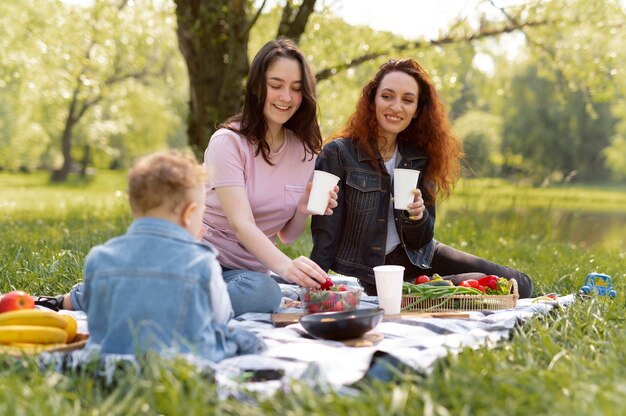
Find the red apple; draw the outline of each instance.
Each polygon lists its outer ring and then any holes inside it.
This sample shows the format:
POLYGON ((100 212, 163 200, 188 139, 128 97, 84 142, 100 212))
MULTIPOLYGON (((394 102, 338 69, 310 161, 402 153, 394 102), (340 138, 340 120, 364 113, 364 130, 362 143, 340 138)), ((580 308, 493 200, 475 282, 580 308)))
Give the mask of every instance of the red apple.
POLYGON ((35 306, 34 300, 32 298, 29 294, 23 291, 13 291, 3 295, 0 299, 0 313, 6 312, 14 310, 25 309, 33 309, 35 306))

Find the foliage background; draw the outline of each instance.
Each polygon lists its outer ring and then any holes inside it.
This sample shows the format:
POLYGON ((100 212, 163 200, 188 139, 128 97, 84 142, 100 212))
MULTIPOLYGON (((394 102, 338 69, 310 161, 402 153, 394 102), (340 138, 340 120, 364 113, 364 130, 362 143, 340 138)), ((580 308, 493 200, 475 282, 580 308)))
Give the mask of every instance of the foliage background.
MULTIPOLYGON (((626 15, 622 1, 555 0, 510 7, 497 18, 482 16, 481 27, 501 23, 517 13, 547 24, 524 28, 525 46, 513 60, 507 59, 506 35, 430 47, 426 39, 416 39, 417 47, 395 52, 393 47, 410 41, 394 34, 348 24, 332 13, 332 2, 320 1, 299 44, 317 71, 351 60, 364 53, 386 51, 382 56, 318 82, 319 114, 324 137, 336 130, 352 111, 361 88, 382 62, 391 57, 414 57, 427 68, 448 108, 458 135, 464 141, 467 157, 464 176, 494 176, 527 181, 536 185, 574 181, 594 182, 619 181, 626 179, 625 66, 626 15), (477 53, 493 57, 494 72, 482 72, 473 63, 477 53)), ((132 2, 101 0, 86 4, 66 3, 59 0, 8 0, 0 3, 0 22, 6 33, 0 42, 0 171, 56 170, 62 163, 62 138, 73 103, 87 108, 72 128, 71 160, 76 171, 127 167, 138 155, 167 147, 185 147, 189 82, 176 40, 175 4, 171 1, 139 0, 132 2)), ((284 3, 278 2, 266 8, 252 28, 248 49, 250 57, 275 34, 284 3)), ((457 21, 440 37, 464 35, 475 28, 470 21, 457 21)))

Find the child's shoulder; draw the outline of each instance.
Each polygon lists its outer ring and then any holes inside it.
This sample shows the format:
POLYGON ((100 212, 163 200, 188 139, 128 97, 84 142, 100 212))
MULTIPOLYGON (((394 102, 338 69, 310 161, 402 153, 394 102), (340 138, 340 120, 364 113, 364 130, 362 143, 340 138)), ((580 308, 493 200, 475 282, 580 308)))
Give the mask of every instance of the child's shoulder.
POLYGON ((91 247, 87 255, 87 258, 92 258, 100 256, 104 256, 108 255, 113 256, 119 253, 126 251, 123 242, 125 238, 125 235, 119 235, 121 236, 114 237, 101 244, 96 245, 91 247))
POLYGON ((197 241, 187 241, 183 243, 189 247, 184 248, 190 256, 195 257, 202 257, 210 261, 217 261, 218 251, 212 246, 205 242, 197 241))

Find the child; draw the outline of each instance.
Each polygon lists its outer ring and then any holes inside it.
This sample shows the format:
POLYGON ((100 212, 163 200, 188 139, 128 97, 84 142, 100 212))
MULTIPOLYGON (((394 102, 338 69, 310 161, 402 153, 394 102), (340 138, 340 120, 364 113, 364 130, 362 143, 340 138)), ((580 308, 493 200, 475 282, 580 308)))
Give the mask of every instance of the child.
POLYGON ((86 313, 90 335, 88 346, 99 348, 102 353, 129 354, 150 350, 194 353, 203 358, 216 361, 235 355, 256 352, 263 348, 261 341, 247 331, 228 328, 227 323, 233 314, 230 300, 214 250, 201 242, 205 171, 192 157, 176 152, 164 152, 151 155, 139 161, 129 173, 129 201, 134 220, 124 235, 114 238, 90 251, 85 262, 82 307, 86 313))

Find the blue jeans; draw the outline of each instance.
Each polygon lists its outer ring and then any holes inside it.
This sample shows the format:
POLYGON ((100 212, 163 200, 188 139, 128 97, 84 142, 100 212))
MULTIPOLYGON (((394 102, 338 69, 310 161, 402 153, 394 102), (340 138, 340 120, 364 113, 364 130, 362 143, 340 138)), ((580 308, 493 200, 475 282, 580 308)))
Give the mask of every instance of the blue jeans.
POLYGON ((248 312, 265 313, 273 313, 278 311, 282 297, 280 288, 277 282, 268 275, 263 273, 245 270, 223 268, 223 278, 227 285, 227 289, 230 296, 235 316, 239 316, 248 312))

